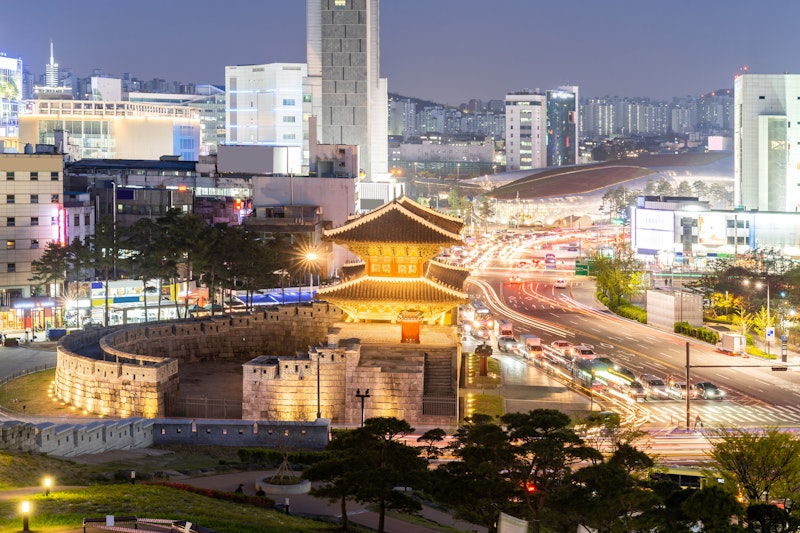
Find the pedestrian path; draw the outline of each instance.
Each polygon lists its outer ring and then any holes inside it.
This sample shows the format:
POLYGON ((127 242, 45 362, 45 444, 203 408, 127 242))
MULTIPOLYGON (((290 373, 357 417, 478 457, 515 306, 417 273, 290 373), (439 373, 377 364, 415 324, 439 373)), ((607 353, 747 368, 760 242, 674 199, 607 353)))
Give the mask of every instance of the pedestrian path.
MULTIPOLYGON (((762 403, 752 404, 727 401, 710 401, 690 401, 690 408, 693 417, 699 415, 702 419, 706 427, 752 427, 768 425, 781 426, 795 426, 800 425, 800 406, 779 406, 762 403)), ((675 402, 648 402, 647 409, 649 413, 649 426, 663 426, 667 427, 681 423, 685 418, 685 402, 675 402)))
MULTIPOLYGON (((420 515, 423 520, 431 521, 431 527, 403 520, 387 515, 384 529, 388 533, 441 533, 441 528, 435 528, 436 524, 452 528, 458 531, 482 533, 486 533, 487 528, 455 519, 446 513, 426 505, 420 515)), ((244 484, 244 493, 255 495, 255 480, 274 474, 274 471, 250 471, 181 479, 180 482, 197 487, 233 492, 240 484, 244 484)), ((341 519, 340 506, 338 501, 332 503, 327 500, 306 495, 291 495, 285 497, 283 502, 279 496, 275 503, 285 504, 287 499, 290 514, 312 517, 327 517, 335 519, 341 519)), ((377 529, 379 514, 359 503, 348 501, 347 506, 348 520, 373 529, 377 529)))

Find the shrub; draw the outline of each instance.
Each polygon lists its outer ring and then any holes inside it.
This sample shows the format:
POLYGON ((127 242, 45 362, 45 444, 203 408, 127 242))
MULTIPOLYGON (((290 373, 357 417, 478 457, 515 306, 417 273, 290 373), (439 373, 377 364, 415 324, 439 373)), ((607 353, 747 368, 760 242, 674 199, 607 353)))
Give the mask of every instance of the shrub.
POLYGON ((170 482, 149 482, 149 484, 159 485, 208 497, 236 503, 246 504, 261 508, 270 509, 274 508, 275 504, 274 500, 263 496, 254 496, 241 493, 214 490, 197 487, 186 484, 170 482))

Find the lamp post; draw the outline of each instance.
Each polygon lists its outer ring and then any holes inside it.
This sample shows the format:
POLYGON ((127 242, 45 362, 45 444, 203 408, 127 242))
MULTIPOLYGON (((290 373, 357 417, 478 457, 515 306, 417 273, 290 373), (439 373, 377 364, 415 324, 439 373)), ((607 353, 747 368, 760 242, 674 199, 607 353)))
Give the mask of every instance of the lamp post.
POLYGON ((358 388, 356 393, 356 397, 361 399, 361 428, 364 424, 365 400, 365 399, 370 397, 369 390, 370 389, 366 389, 362 395, 360 388, 358 388))
POLYGON ((52 484, 52 478, 48 476, 44 478, 43 483, 45 490, 45 497, 49 496, 52 484))
POLYGON ((319 419, 321 418, 321 386, 320 382, 321 378, 320 371, 320 363, 321 353, 317 352, 317 384, 317 407, 316 418, 319 419))
POLYGON ((29 525, 30 502, 26 500, 21 503, 21 511, 23 523, 23 527, 22 532, 30 532, 29 525))
POLYGON ((306 260, 309 266, 309 273, 310 277, 309 284, 309 300, 313 302, 313 277, 316 264, 318 256, 315 252, 308 252, 306 255, 306 260))

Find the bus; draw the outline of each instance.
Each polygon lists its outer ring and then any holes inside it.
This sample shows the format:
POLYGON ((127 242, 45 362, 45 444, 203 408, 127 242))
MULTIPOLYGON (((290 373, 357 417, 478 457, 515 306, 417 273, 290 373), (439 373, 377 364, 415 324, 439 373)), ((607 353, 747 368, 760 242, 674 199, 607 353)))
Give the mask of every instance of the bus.
POLYGON ((553 253, 547 253, 545 256, 545 269, 556 269, 556 255, 553 253))
POLYGON ((472 300, 471 305, 473 313, 473 321, 475 325, 490 328, 494 325, 490 309, 481 301, 476 299, 477 300, 472 300))
POLYGON ((682 488, 702 488, 715 483, 723 484, 724 480, 711 471, 700 468, 682 467, 668 466, 663 468, 657 468, 650 472, 650 479, 654 481, 670 481, 676 483, 682 488))

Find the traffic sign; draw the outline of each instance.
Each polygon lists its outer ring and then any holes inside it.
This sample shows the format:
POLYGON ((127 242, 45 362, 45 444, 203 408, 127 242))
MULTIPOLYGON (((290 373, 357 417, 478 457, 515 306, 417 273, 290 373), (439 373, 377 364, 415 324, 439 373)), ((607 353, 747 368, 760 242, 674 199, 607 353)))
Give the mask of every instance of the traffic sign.
POLYGON ((773 327, 768 327, 766 330, 766 341, 770 341, 774 340, 775 336, 775 328, 773 327))

